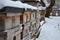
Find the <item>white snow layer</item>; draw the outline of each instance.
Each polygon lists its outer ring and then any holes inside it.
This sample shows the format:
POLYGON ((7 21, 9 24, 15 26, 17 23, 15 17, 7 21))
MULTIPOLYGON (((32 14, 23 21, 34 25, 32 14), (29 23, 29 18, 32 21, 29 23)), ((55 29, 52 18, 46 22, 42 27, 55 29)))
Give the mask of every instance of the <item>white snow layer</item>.
POLYGON ((15 7, 22 8, 26 8, 24 9, 28 8, 33 9, 37 9, 37 7, 32 6, 25 3, 19 2, 21 1, 15 1, 7 0, 3 1, 5 0, 0 0, 0 9, 6 6, 15 7))
POLYGON ((42 28, 41 32, 39 36, 40 37, 35 40, 60 40, 60 17, 54 17, 52 16, 49 18, 44 19, 46 20, 46 23, 40 28, 42 28))
MULTIPOLYGON (((28 3, 23 3, 19 1, 15 1, 7 0, 3 1, 5 0, 0 0, 0 9, 6 6, 14 7, 23 8, 27 9, 28 8, 34 10, 32 9, 36 9, 37 11, 37 7, 32 6, 27 4, 28 3)), ((45 10, 47 8, 45 7, 40 6, 39 9, 40 10, 45 10)), ((44 0, 44 4, 45 2, 46 6, 49 6, 49 2, 48 4, 47 0, 44 0)), ((41 0, 39 0, 39 1, 40 1, 41 0)))
POLYGON ((23 8, 23 4, 21 2, 17 1, 14 1, 16 2, 9 0, 7 0, 3 1, 5 0, 0 0, 0 7, 2 8, 6 6, 16 7, 21 8, 23 8))
POLYGON ((38 1, 42 1, 40 0, 35 0, 38 1))
POLYGON ((40 6, 39 9, 40 10, 45 10, 47 8, 45 7, 40 6))
POLYGON ((43 0, 43 1, 45 4, 47 8, 50 4, 51 3, 47 1, 49 0, 43 0))
POLYGON ((41 21, 40 23, 41 27, 44 23, 44 21, 41 21))

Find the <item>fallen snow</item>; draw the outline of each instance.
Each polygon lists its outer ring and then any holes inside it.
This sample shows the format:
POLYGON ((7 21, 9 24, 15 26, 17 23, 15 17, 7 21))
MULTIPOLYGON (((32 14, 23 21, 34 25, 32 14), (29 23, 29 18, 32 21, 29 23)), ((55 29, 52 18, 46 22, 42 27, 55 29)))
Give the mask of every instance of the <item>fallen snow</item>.
POLYGON ((58 16, 58 13, 56 11, 56 16, 58 16))
POLYGON ((46 18, 46 23, 40 28, 42 28, 41 32, 39 36, 40 37, 35 40, 60 40, 60 17, 55 17, 51 16, 50 18, 46 18))
POLYGON ((45 7, 40 6, 39 9, 40 10, 45 10, 47 8, 45 7))
POLYGON ((60 8, 58 9, 59 11, 60 9, 60 8))
POLYGON ((14 7, 23 8, 24 8, 22 3, 18 1, 14 1, 16 2, 9 0, 7 0, 3 1, 5 0, 0 0, 0 8, 2 8, 6 6, 14 7))
POLYGON ((3 1, 5 0, 0 0, 0 9, 6 6, 14 7, 23 8, 28 9, 26 8, 32 9, 36 9, 37 11, 37 7, 32 6, 27 4, 28 3, 23 3, 19 1, 15 1, 7 0, 3 1))
POLYGON ((52 15, 52 12, 49 14, 52 15))
MULTIPOLYGON (((46 7, 48 7, 50 5, 50 2, 48 2, 48 0, 43 0, 44 3, 45 3, 46 7)), ((50 0, 49 0, 50 1, 50 0)))
POLYGON ((41 27, 44 23, 44 21, 41 21, 40 23, 41 27))

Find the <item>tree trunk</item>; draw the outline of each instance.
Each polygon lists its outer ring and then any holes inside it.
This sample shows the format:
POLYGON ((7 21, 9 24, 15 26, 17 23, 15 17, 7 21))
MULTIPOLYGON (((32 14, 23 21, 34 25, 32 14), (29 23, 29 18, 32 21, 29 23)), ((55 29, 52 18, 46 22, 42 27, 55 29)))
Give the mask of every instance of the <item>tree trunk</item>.
POLYGON ((50 14, 52 10, 51 10, 55 3, 55 0, 51 0, 50 6, 46 8, 46 13, 45 17, 48 17, 49 19, 50 14))

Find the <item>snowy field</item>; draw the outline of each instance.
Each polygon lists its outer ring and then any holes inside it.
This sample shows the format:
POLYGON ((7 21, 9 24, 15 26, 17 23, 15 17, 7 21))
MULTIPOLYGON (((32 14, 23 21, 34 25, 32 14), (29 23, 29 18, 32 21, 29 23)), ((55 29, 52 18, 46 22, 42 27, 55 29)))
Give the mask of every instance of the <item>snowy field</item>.
POLYGON ((46 20, 46 23, 44 25, 43 24, 41 28, 42 28, 41 32, 39 36, 36 40, 60 40, 60 17, 56 16, 58 17, 54 17, 52 16, 49 18, 44 19, 46 20))

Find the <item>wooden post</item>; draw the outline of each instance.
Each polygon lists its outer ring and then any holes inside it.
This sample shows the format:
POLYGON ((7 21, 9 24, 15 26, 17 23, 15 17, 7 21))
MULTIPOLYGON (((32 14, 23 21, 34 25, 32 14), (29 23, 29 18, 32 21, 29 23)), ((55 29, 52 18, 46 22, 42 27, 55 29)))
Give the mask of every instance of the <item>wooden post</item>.
POLYGON ((23 40, 23 36, 24 24, 22 24, 22 29, 21 36, 21 40, 23 40))

